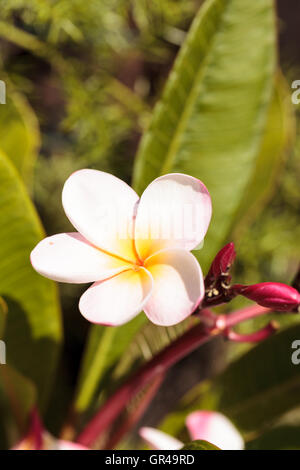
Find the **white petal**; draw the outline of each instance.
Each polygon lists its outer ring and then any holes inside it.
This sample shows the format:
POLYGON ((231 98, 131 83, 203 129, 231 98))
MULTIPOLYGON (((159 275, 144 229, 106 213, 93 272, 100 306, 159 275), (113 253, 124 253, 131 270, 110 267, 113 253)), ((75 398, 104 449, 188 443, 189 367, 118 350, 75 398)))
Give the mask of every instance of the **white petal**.
POLYGON ((92 246, 81 234, 76 233, 64 233, 51 236, 41 241, 34 249, 31 254, 31 262, 34 269, 42 275, 56 281, 72 283, 85 283, 105 279, 128 268, 128 263, 107 254, 92 246))
POLYGON ((161 431, 154 428, 148 427, 142 427, 139 431, 140 436, 154 449, 161 450, 178 450, 183 447, 183 443, 177 439, 161 431))
POLYGON ((176 249, 162 251, 150 257, 145 263, 145 267, 152 275, 154 282, 153 291, 151 296, 144 308, 145 313, 152 322, 159 325, 168 326, 178 323, 191 315, 202 299, 204 294, 204 286, 202 272, 198 262, 191 253, 184 250, 176 249))
POLYGON ((210 221, 212 208, 210 196, 207 189, 201 181, 190 176, 177 173, 179 174, 170 174, 162 176, 153 181, 146 189, 143 194, 138 205, 135 230, 136 248, 141 259, 144 259, 150 255, 164 248, 180 248, 188 250, 194 249, 203 239, 205 235, 210 221))
POLYGON ((222 414, 217 412, 205 411, 197 411, 192 413, 187 417, 186 424, 192 439, 195 440, 206 440, 223 450, 242 450, 244 447, 244 442, 242 437, 238 431, 231 422, 231 421, 222 414))
POLYGON ((61 440, 57 440, 57 445, 56 449, 59 450, 89 450, 88 448, 76 443, 69 441, 61 440))
POLYGON ((94 323, 103 324, 113 326, 124 324, 129 321, 142 311, 145 303, 151 294, 153 282, 151 275, 144 268, 140 268, 138 271, 130 270, 121 273, 109 279, 95 283, 82 295, 79 304, 80 311, 85 318, 94 323))
POLYGON ((119 179, 107 173, 95 170, 84 169, 76 172, 71 175, 66 182, 63 189, 62 200, 64 209, 69 219, 75 228, 88 240, 93 244, 102 249, 113 254, 120 256, 125 259, 135 261, 136 257, 134 249, 133 232, 133 225, 135 208, 139 198, 135 192, 125 183, 119 179))

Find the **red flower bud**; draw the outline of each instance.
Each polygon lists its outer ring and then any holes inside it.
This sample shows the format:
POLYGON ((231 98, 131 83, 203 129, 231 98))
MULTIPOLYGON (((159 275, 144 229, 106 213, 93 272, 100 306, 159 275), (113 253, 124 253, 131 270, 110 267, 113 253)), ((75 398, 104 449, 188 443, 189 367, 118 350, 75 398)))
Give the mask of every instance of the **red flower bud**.
POLYGON ((206 285, 210 284, 221 276, 227 274, 235 258, 236 254, 234 246, 232 242, 225 245, 217 254, 212 263, 209 271, 206 277, 205 281, 206 285))
POLYGON ((300 293, 292 287, 281 283, 266 282, 244 287, 240 287, 239 292, 242 295, 264 307, 270 308, 279 311, 284 311, 289 312, 294 311, 298 311, 300 304, 300 293))

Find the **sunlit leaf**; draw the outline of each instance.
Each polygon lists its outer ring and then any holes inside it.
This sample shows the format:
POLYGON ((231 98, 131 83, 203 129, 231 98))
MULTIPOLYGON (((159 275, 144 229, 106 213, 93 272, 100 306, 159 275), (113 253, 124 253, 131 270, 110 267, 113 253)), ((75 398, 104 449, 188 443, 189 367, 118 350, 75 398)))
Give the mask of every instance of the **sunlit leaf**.
POLYGON ((0 294, 4 299, 7 306, 7 314, 5 334, 4 338, 7 346, 7 362, 26 377, 32 380, 37 387, 40 403, 45 404, 53 377, 61 335, 61 321, 55 284, 35 272, 31 266, 29 257, 32 249, 43 236, 43 232, 40 222, 16 170, 4 154, 0 154, 0 294))
POLYGON ((263 0, 259 2, 232 0, 208 0, 201 8, 182 47, 166 85, 162 98, 156 106, 150 127, 142 139, 135 165, 134 188, 140 193, 157 176, 171 172, 187 173, 199 178, 205 183, 211 193, 213 204, 213 219, 202 251, 198 253, 202 264, 207 265, 226 237, 232 225, 233 218, 252 174, 265 126, 268 107, 272 93, 275 62, 275 39, 274 6, 272 0, 263 0))
POLYGON ((7 305, 2 297, 0 297, 0 340, 2 339, 4 334, 6 321, 7 311, 7 305))
POLYGON ((248 184, 248 188, 245 192, 236 215, 234 227, 234 236, 237 243, 241 235, 241 230, 244 230, 263 208, 265 204, 273 193, 288 152, 291 148, 294 139, 295 131, 295 126, 293 110, 291 104, 289 91, 287 85, 282 76, 278 73, 276 79, 271 104, 268 113, 268 117, 261 147, 257 158, 252 176, 248 184))

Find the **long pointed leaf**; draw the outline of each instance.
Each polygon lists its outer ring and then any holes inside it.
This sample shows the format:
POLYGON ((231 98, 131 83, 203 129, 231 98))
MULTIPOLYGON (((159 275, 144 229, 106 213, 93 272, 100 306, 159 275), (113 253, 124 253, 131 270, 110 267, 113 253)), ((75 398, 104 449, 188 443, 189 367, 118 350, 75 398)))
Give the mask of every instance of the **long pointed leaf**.
POLYGON ((151 124, 141 142, 135 165, 134 187, 140 193, 152 179, 162 174, 170 172, 183 172, 199 178, 206 184, 212 196, 213 206, 213 219, 206 238, 204 250, 200 253, 201 262, 206 266, 228 233, 235 213, 251 176, 260 145, 273 86, 273 78, 275 63, 275 35, 274 6, 272 0, 261 0, 257 2, 250 0, 207 0, 201 8, 182 47, 166 85, 162 98, 156 106, 151 124))
POLYGON ((53 377, 61 335, 61 324, 60 315, 55 284, 37 274, 31 266, 29 257, 32 249, 43 236, 43 231, 36 213, 16 170, 4 154, 0 154, 0 294, 5 300, 8 310, 6 321, 5 339, 7 348, 7 361, 18 371, 33 381, 37 387, 40 403, 45 404, 53 377))

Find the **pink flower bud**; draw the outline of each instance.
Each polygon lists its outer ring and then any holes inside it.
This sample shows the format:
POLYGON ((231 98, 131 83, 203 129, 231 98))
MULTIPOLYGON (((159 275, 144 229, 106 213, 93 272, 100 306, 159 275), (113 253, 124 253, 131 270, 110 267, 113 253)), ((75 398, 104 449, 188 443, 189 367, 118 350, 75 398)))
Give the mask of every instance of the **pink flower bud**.
POLYGON ((281 283, 266 282, 240 288, 239 293, 262 306, 273 309, 277 311, 298 311, 300 303, 300 293, 292 287, 281 283))
POLYGON ((213 261, 205 280, 206 285, 210 284, 221 276, 227 274, 230 268, 234 261, 236 254, 233 241, 225 245, 217 254, 213 261))

